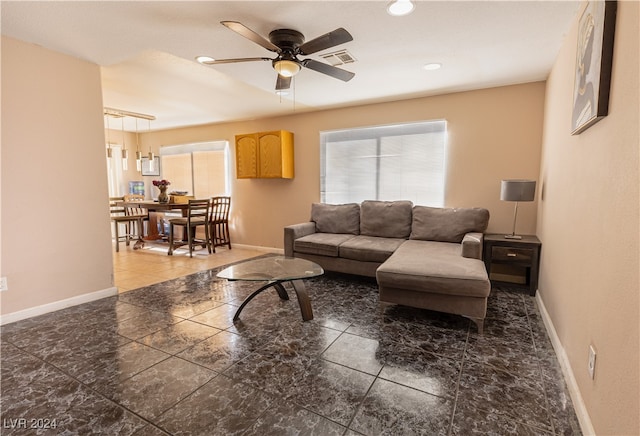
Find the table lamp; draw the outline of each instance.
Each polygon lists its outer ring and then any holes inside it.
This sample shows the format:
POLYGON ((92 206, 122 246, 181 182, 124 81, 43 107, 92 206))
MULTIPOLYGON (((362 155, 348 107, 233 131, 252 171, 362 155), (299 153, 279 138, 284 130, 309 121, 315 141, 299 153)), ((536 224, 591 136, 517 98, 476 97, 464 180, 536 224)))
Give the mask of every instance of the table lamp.
POLYGON ((522 239, 522 236, 516 235, 515 232, 518 207, 518 203, 524 201, 533 201, 535 196, 536 181, 530 180, 512 179, 510 180, 502 180, 501 185, 501 192, 500 199, 504 201, 515 201, 515 206, 514 213, 512 234, 504 236, 509 239, 522 239))

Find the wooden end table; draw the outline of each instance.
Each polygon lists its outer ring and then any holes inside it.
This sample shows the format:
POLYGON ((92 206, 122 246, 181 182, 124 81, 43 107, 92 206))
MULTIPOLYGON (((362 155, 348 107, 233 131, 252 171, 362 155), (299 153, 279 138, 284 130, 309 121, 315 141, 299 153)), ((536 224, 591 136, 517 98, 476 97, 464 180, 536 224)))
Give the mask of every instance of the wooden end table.
MULTIPOLYGON (((502 264, 526 268, 526 284, 524 285, 529 291, 529 295, 535 295, 538 285, 539 265, 540 261, 541 241, 534 235, 522 235, 522 239, 513 239, 505 238, 505 234, 485 234, 483 245, 483 257, 489 278, 491 278, 491 270, 492 264, 502 264)), ((492 284, 507 284, 513 286, 524 286, 515 283, 492 280, 492 284)))

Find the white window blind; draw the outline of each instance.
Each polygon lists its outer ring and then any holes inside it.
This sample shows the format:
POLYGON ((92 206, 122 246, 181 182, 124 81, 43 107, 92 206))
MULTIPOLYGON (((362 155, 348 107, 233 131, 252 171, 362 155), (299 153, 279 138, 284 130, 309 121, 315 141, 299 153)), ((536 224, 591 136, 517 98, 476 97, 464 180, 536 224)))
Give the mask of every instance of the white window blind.
POLYGON ((228 145, 226 141, 213 142, 162 147, 160 151, 162 163, 162 178, 171 181, 170 191, 186 191, 197 198, 204 198, 223 195, 229 195, 229 184, 228 145))
POLYGON ((411 200, 415 204, 439 207, 444 205, 446 122, 442 120, 324 132, 321 132, 321 202, 336 204, 374 200, 411 200))

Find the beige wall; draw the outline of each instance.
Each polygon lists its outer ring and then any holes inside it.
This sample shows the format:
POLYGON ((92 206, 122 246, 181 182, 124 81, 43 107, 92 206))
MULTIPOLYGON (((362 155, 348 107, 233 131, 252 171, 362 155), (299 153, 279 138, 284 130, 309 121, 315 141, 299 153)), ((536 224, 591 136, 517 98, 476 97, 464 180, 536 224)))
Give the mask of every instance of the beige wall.
POLYGON ((539 290, 565 352, 595 432, 600 435, 640 435, 639 334, 639 264, 639 118, 639 4, 635 2, 618 2, 613 73, 609 115, 578 136, 570 136, 572 99, 577 37, 577 17, 560 52, 547 84, 541 178, 543 182, 542 197, 538 211, 538 234, 543 244, 539 290), (592 343, 597 351, 596 380, 591 380, 587 372, 588 348, 592 343))
MULTIPOLYGON (((235 179, 235 168, 232 183, 233 210, 232 237, 236 243, 268 247, 283 248, 283 226, 308 220, 311 203, 320 200, 319 170, 319 132, 326 130, 444 118, 448 123, 446 206, 455 207, 479 206, 489 208, 491 215, 489 231, 510 232, 512 224, 513 204, 499 201, 500 182, 501 178, 538 178, 544 99, 544 82, 534 83, 424 98, 299 114, 262 120, 210 125, 143 134, 144 141, 157 149, 161 146, 212 140, 228 140, 232 146, 232 155, 235 163, 233 144, 235 134, 280 129, 294 131, 296 176, 293 180, 235 179)), ((534 233, 536 224, 536 202, 520 204, 518 230, 522 233, 534 233)))
POLYGON ((2 36, 2 113, 1 234, 1 274, 8 278, 9 290, 0 294, 1 314, 4 315, 90 293, 106 290, 112 287, 112 264, 107 201, 107 185, 104 144, 100 71, 98 66, 2 36))

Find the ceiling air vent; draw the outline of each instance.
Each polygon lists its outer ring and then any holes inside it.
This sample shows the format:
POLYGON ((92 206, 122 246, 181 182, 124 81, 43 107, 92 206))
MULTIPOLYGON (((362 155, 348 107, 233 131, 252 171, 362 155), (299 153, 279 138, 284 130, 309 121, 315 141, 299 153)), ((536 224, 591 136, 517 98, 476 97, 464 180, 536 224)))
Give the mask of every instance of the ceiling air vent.
POLYGON ((338 51, 321 55, 322 58, 329 62, 333 66, 337 66, 355 62, 356 60, 346 49, 338 51))

